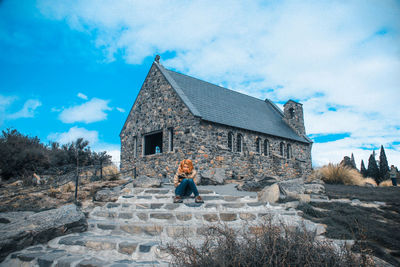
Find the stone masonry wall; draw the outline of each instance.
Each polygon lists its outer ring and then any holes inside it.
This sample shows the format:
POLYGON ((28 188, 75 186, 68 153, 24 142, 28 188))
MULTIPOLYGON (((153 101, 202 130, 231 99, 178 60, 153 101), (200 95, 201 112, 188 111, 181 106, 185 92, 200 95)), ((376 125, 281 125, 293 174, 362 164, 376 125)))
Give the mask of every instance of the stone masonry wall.
POLYGON ((279 138, 223 125, 203 121, 193 116, 189 110, 166 80, 156 65, 153 64, 121 133, 121 170, 131 173, 135 166, 138 175, 146 175, 152 177, 165 177, 172 178, 181 160, 187 158, 192 159, 196 169, 200 171, 218 168, 225 168, 227 177, 235 179, 251 179, 258 176, 279 176, 283 179, 298 177, 309 174, 311 170, 311 145, 279 138), (163 131, 163 153, 143 156, 143 135, 159 130, 163 131), (280 142, 284 142, 285 152, 288 142, 292 148, 292 155, 290 159, 280 156, 280 142), (242 134, 243 138, 242 152, 236 152, 236 140, 238 132, 242 134), (174 147, 173 151, 168 151, 169 143, 169 128, 173 128, 173 141, 174 147), (233 152, 228 150, 228 134, 231 130, 233 134, 233 152), (258 136, 261 141, 261 153, 256 153, 255 141, 258 136), (270 152, 266 157, 264 153, 264 139, 268 139, 270 152), (134 145, 134 138, 137 138, 137 150, 135 158, 134 145))

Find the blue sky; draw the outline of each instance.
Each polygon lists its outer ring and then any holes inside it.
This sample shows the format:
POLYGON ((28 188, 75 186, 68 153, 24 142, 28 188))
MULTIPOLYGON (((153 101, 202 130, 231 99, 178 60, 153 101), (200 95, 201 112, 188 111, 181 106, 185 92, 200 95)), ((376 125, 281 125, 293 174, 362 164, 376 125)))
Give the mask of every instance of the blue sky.
POLYGON ((29 0, 23 1, 2 0, 0 7, 0 129, 15 128, 23 133, 39 137, 43 142, 56 141, 64 143, 83 135, 95 150, 108 150, 117 160, 119 153, 119 133, 156 54, 160 54, 162 64, 168 68, 263 99, 268 98, 282 106, 289 98, 303 102, 307 132, 313 140, 313 164, 318 166, 331 162, 337 163, 346 155, 354 153, 357 163, 367 159, 372 150, 384 145, 390 164, 400 165, 400 113, 399 109, 400 69, 400 1, 255 1, 244 4, 239 1, 136 1, 127 0, 113 1, 100 0, 72 1, 29 0))

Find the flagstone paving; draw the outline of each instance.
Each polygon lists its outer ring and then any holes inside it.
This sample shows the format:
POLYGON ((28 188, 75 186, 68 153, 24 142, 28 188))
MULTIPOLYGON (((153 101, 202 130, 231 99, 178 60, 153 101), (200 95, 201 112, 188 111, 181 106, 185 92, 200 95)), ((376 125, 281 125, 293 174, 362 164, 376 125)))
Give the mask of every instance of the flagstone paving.
POLYGON ((87 213, 89 227, 87 232, 58 237, 43 245, 36 245, 11 254, 0 266, 56 266, 60 267, 75 266, 168 266, 170 259, 163 249, 165 244, 176 240, 184 234, 195 240, 199 240, 203 229, 208 225, 215 225, 220 224, 239 229, 264 222, 267 218, 271 218, 273 223, 297 227, 305 226, 308 230, 316 231, 319 235, 325 233, 325 227, 300 218, 300 211, 295 210, 290 203, 275 205, 258 202, 256 193, 235 191, 229 187, 199 187, 199 191, 206 203, 200 204, 194 202, 194 198, 187 198, 181 203, 173 203, 174 192, 172 185, 157 189, 133 188, 129 184, 126 189, 116 202, 111 202, 94 208, 87 213))

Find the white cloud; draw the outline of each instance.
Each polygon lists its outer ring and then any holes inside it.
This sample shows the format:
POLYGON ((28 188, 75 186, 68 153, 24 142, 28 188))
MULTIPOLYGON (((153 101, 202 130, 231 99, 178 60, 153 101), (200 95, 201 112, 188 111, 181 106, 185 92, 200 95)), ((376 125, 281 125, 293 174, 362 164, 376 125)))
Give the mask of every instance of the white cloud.
POLYGON ((62 122, 67 123, 81 122, 88 123, 105 120, 107 117, 106 111, 112 110, 108 105, 108 101, 96 98, 94 98, 89 101, 83 104, 64 109, 60 114, 59 118, 62 122))
POLYGON ((125 113, 125 109, 117 107, 116 109, 120 112, 123 113, 125 113))
MULTIPOLYGON (((285 101, 291 98, 299 100, 304 104, 306 127, 309 134, 350 132, 351 138, 345 140, 313 145, 313 157, 316 162, 337 161, 350 151, 363 153, 358 145, 367 144, 378 147, 398 140, 400 124, 398 105, 400 62, 400 19, 400 3, 394 0, 382 1, 284 1, 264 3, 257 2, 207 1, 176 2, 154 1, 82 1, 72 5, 46 0, 40 0, 37 5, 44 15, 54 19, 67 21, 72 29, 87 32, 95 36, 95 44, 103 50, 107 61, 113 61, 116 54, 122 55, 128 63, 139 64, 147 57, 157 53, 174 52, 173 56, 161 61, 164 65, 196 77, 232 88, 262 99, 267 97, 275 101, 285 101)), ((395 159, 399 159, 400 151, 397 146, 387 153, 395 159)))
POLYGON ((34 117, 35 113, 35 110, 43 104, 40 101, 32 99, 30 99, 25 102, 23 107, 22 108, 22 109, 15 113, 7 115, 6 118, 9 119, 29 118, 30 118, 34 117))
POLYGON ((82 93, 78 93, 77 96, 82 99, 86 100, 89 98, 87 96, 82 93))
POLYGON ((79 138, 83 138, 88 141, 91 147, 98 142, 98 132, 96 131, 91 131, 84 128, 80 128, 80 127, 75 126, 71 128, 70 128, 68 132, 58 133, 51 133, 47 138, 50 140, 55 141, 61 144, 65 144, 70 143, 75 141, 79 138))
POLYGON ((16 98, 16 97, 11 96, 9 97, 0 95, 0 127, 6 119, 7 115, 6 111, 8 107, 13 103, 16 98))

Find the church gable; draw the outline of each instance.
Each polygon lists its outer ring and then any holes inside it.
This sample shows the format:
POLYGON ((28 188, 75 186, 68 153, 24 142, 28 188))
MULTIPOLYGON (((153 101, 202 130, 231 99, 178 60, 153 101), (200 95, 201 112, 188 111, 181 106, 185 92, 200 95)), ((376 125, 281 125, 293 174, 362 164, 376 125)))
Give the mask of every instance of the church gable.
POLYGON ((179 98, 177 94, 161 72, 157 66, 153 64, 133 105, 121 132, 121 137, 132 131, 133 127, 138 129, 143 127, 139 127, 140 122, 147 121, 148 123, 144 129, 140 131, 151 131, 151 129, 156 128, 160 125, 172 125, 176 124, 176 120, 175 116, 179 116, 182 119, 191 116, 189 109, 185 105, 183 101, 179 98), (171 120, 173 116, 175 120, 171 120))
POLYGON ((173 136, 182 133, 179 130, 188 125, 194 125, 196 119, 165 77, 155 62, 151 68, 144 82, 120 134, 121 142, 121 168, 129 162, 134 162, 138 157, 153 154, 167 152, 173 149, 172 140, 173 136))

